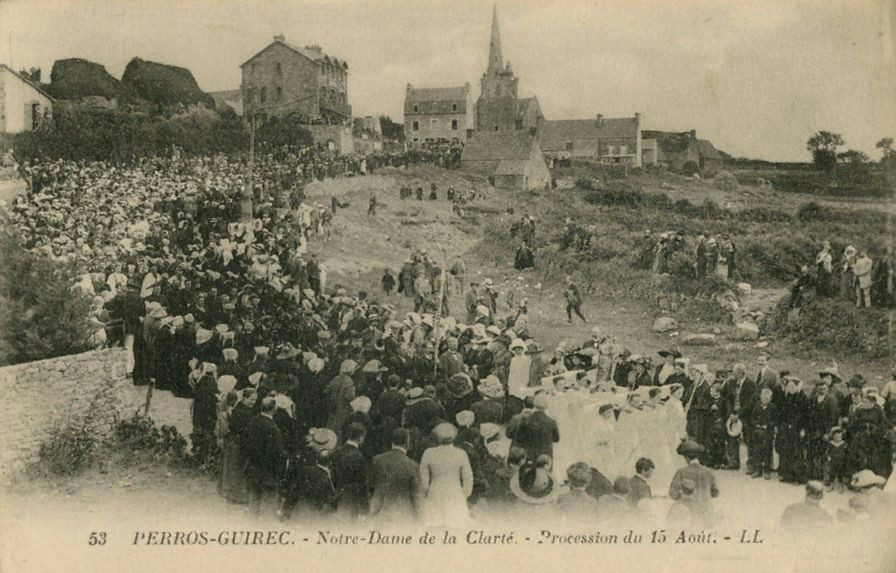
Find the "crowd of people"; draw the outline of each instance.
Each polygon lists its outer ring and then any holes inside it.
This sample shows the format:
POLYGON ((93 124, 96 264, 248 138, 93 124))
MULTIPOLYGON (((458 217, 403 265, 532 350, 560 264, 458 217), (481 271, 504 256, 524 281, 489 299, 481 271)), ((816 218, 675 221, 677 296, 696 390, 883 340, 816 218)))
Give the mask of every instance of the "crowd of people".
MULTIPOLYGON (((311 177, 370 173, 384 158, 336 159, 320 148, 282 149, 262 153, 256 163, 252 217, 245 218, 244 165, 230 158, 148 158, 127 166, 57 162, 29 165, 33 188, 14 202, 11 219, 27 248, 81 265, 85 274, 76 287, 94 296, 98 336, 127 348, 127 373, 135 381, 191 399, 193 453, 201 461, 220 464, 219 492, 231 503, 248 503, 252 512, 290 519, 416 520, 432 525, 457 527, 477 516, 506 511, 532 516, 556 510, 568 518, 603 519, 616 525, 647 518, 661 496, 673 502, 661 522, 710 525, 715 518, 712 499, 720 494, 711 470, 747 470, 753 477, 807 484, 815 501, 820 480, 838 491, 893 490, 892 459, 896 413, 896 379, 879 392, 856 374, 845 388, 837 368, 825 368, 811 384, 775 369, 764 355, 753 373, 740 363, 716 369, 691 363, 675 349, 663 351, 659 365, 620 346, 596 326, 583 344, 562 343, 547 357, 528 322, 528 301, 501 306, 491 279, 468 284, 463 321, 452 316, 446 300, 450 284, 466 289, 462 259, 445 270, 423 251, 406 261, 396 280, 382 282, 414 300, 414 310, 406 313, 366 292, 352 293, 328 282, 317 258, 307 253, 308 241, 323 240, 326 208, 306 202, 300 184, 311 177)), ((567 316, 584 319, 577 285, 566 279, 567 316)), ((523 244, 534 243, 534 218, 524 217, 517 229, 523 244)))
POLYGON ((825 241, 816 256, 814 265, 805 264, 801 267, 800 273, 791 286, 790 308, 799 308, 809 295, 827 298, 839 298, 851 301, 859 308, 869 308, 873 306, 891 306, 896 302, 891 258, 885 256, 874 262, 866 249, 860 250, 851 244, 845 247, 840 257, 836 257, 829 241, 825 241))

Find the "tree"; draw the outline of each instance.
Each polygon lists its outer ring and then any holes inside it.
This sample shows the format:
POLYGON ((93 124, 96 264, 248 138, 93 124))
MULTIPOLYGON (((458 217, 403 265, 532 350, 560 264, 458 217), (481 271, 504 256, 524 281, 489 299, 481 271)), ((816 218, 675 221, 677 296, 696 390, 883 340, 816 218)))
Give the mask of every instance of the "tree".
POLYGON ((383 138, 388 141, 404 141, 404 133, 403 124, 395 122, 388 116, 380 116, 380 122, 383 138))
POLYGON ((861 151, 851 149, 844 152, 837 154, 837 157, 841 162, 849 164, 861 164, 870 161, 870 159, 868 155, 861 151))
POLYGON ((33 254, 23 249, 10 232, 0 232, 0 338, 0 364, 18 363, 83 352, 90 349, 95 327, 90 323, 92 299, 80 290, 72 288, 77 274, 74 266, 56 262, 46 257, 33 254))
POLYGON ((34 83, 40 84, 41 78, 41 68, 37 67, 32 67, 27 70, 23 68, 19 72, 19 74, 34 83))
POLYGON ((896 151, 892 148, 894 141, 892 137, 883 138, 877 142, 876 147, 882 151, 882 155, 881 162, 884 162, 895 156, 896 156, 896 151))
POLYGON ((807 142, 807 150, 811 152, 813 157, 813 161, 819 168, 830 171, 835 166, 837 157, 837 148, 845 144, 845 142, 840 134, 821 130, 815 133, 807 142))

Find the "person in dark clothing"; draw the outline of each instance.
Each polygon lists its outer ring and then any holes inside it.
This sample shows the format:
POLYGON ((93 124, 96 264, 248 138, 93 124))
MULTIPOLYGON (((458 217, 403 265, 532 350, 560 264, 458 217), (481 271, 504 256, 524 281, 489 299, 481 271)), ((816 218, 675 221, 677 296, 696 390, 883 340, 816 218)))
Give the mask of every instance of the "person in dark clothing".
POLYGON ((814 395, 810 398, 807 412, 806 439, 808 475, 808 479, 819 480, 823 479, 827 445, 826 439, 831 429, 838 425, 839 415, 837 402, 829 393, 829 388, 827 383, 820 381, 815 385, 814 395))
POLYGON ((215 427, 217 419, 218 389, 214 375, 211 370, 206 370, 197 382, 192 407, 192 419, 193 431, 191 435, 194 454, 199 461, 204 461, 208 458, 215 443, 215 427))
POLYGON ((534 254, 531 248, 524 243, 520 245, 516 252, 514 266, 515 269, 519 270, 523 270, 534 267, 534 254))
POLYGON ((251 514, 260 515, 263 501, 276 501, 279 482, 284 472, 287 455, 282 434, 273 418, 277 406, 274 398, 267 396, 260 401, 260 413, 249 422, 245 434, 245 449, 247 460, 246 474, 251 514))
POLYGON ((287 485, 281 512, 282 519, 285 521, 290 519, 295 510, 304 518, 320 518, 334 514, 336 507, 336 492, 331 476, 332 450, 325 449, 314 453, 313 462, 305 464, 292 464, 287 481, 287 485))
POLYGON ((566 277, 566 287, 564 294, 567 303, 566 308, 566 313, 568 318, 568 322, 572 323, 572 313, 574 312, 585 323, 587 323, 587 319, 583 316, 581 309, 581 299, 578 288, 573 281, 571 277, 566 277))
POLYGON ((333 484, 336 492, 336 499, 337 511, 342 517, 354 520, 367 511, 369 484, 367 474, 367 461, 360 450, 366 436, 366 430, 362 424, 352 423, 346 428, 344 444, 340 446, 333 452, 332 471, 333 484))
POLYGON ((782 372, 782 376, 785 380, 784 392, 778 410, 779 418, 776 446, 779 456, 779 462, 778 473, 780 481, 787 483, 804 483, 806 479, 806 473, 804 447, 808 410, 808 397, 802 392, 800 380, 792 377, 785 377, 782 372))
POLYGON ((772 401, 773 391, 769 388, 764 388, 760 391, 759 402, 753 407, 751 424, 753 447, 753 468, 752 477, 756 478, 763 477, 767 480, 771 479, 773 442, 778 415, 776 411, 776 406, 772 401))
POLYGON ((390 295, 395 287, 396 280, 394 276, 389 269, 385 269, 382 278, 381 282, 383 290, 386 295, 390 295))

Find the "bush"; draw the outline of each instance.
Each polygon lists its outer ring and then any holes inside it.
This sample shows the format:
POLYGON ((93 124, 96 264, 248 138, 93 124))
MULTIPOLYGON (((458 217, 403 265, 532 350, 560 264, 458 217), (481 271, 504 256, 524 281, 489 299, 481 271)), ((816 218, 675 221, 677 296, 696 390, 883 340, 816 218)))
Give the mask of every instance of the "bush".
POLYGON ((734 175, 727 171, 721 171, 715 175, 713 182, 717 188, 727 192, 736 191, 738 186, 738 182, 734 175))
POLYGON ((791 318, 787 308, 790 297, 786 297, 780 303, 772 323, 772 331, 812 351, 818 350, 834 353, 858 355, 872 359, 882 359, 890 356, 891 349, 888 342, 889 335, 887 313, 884 309, 859 309, 853 304, 845 300, 817 298, 805 304, 800 309, 797 317, 791 318))
POLYGON ((1 232, 0 238, 0 297, 4 301, 0 310, 0 336, 3 340, 0 350, 0 365, 43 359, 82 352, 89 349, 94 328, 90 323, 91 299, 80 290, 72 290, 75 276, 74 267, 58 264, 49 259, 25 251, 8 232, 1 232))
POLYGON ((44 159, 91 160, 125 162, 140 157, 168 154, 174 145, 190 153, 205 155, 221 152, 230 153, 241 151, 246 141, 241 120, 234 114, 222 114, 197 106, 180 109, 169 115, 146 113, 74 105, 57 107, 49 124, 37 130, 16 135, 15 154, 18 160, 44 159))
POLYGON ((135 412, 132 417, 118 422, 115 427, 115 435, 118 445, 127 451, 146 452, 150 454, 156 459, 167 462, 180 463, 190 461, 191 457, 187 450, 187 441, 174 426, 163 425, 158 427, 151 418, 135 412))

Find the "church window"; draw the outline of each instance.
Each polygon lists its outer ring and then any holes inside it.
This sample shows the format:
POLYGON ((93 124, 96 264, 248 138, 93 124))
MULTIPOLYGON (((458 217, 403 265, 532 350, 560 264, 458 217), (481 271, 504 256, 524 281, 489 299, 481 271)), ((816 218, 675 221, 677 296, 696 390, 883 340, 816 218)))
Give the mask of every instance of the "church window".
POLYGON ((456 131, 458 128, 458 121, 455 119, 451 121, 451 129, 456 131))
POLYGON ((418 105, 415 104, 413 107, 414 113, 419 112, 419 108, 418 105))
POLYGON ((413 131, 419 131, 419 123, 418 121, 414 121, 412 127, 413 131))
POLYGON ((457 111, 457 104, 455 103, 456 104, 452 104, 452 111, 457 111))

